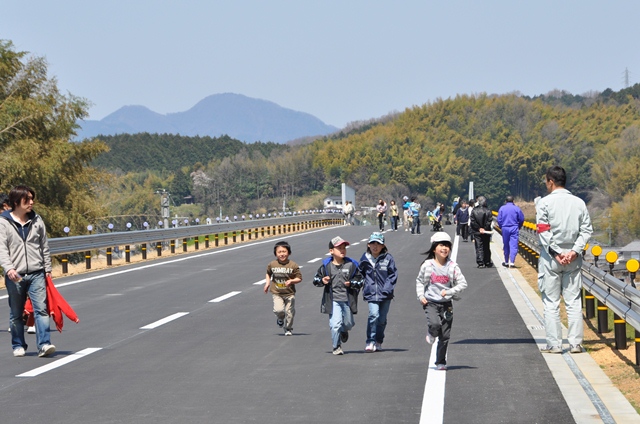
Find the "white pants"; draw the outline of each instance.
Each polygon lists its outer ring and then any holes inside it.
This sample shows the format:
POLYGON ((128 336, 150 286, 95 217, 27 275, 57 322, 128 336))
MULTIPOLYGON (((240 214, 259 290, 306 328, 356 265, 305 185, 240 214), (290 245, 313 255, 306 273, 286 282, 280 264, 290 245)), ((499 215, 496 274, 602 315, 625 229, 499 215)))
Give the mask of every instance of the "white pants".
POLYGON ((561 265, 547 253, 543 252, 540 257, 538 265, 538 284, 544 307, 544 312, 546 339, 548 345, 562 347, 562 328, 560 318, 560 297, 563 297, 566 308, 568 320, 568 334, 567 338, 570 345, 582 344, 584 332, 581 291, 582 287, 581 272, 582 259, 580 256, 569 265, 561 265))

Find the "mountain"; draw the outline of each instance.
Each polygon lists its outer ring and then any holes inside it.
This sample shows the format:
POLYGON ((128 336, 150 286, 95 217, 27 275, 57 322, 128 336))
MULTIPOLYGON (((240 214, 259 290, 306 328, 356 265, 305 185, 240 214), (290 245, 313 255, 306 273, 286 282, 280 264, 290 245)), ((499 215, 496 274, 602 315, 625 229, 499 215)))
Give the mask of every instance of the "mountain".
POLYGON ((179 134, 185 136, 205 136, 216 137, 224 135, 250 143, 258 141, 284 143, 290 140, 308 136, 322 136, 335 132, 337 128, 326 124, 312 115, 281 107, 275 103, 231 93, 209 95, 187 111, 163 115, 152 111, 143 106, 126 106, 98 121, 94 120, 78 121, 79 126, 77 140, 94 137, 98 135, 132 134, 141 132, 179 134))

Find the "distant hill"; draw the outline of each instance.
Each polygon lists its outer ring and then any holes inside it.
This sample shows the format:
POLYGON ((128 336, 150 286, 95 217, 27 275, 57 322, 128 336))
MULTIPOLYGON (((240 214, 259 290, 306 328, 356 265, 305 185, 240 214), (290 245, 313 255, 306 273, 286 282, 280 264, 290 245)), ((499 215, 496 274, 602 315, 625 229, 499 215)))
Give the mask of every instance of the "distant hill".
POLYGON ((284 143, 290 140, 311 136, 323 136, 334 132, 338 129, 309 114, 284 108, 272 102, 248 97, 238 94, 226 93, 208 96, 187 111, 163 115, 152 111, 143 106, 125 106, 99 121, 93 120, 80 121, 77 140, 81 140, 99 135, 132 134, 138 133, 179 134, 183 136, 203 136, 216 137, 227 135, 234 139, 250 143, 258 141, 284 143))

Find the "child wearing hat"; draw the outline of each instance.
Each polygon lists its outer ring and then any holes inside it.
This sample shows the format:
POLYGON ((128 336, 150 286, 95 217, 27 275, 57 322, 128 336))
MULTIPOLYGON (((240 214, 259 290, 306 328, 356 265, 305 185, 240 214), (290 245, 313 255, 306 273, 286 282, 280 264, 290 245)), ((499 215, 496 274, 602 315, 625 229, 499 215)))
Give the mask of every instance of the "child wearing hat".
POLYGON ((367 336, 365 352, 372 352, 381 351, 384 338, 384 333, 387 323, 387 316, 391 302, 394 296, 394 290, 397 279, 397 271, 394 259, 385 246, 384 234, 375 231, 370 237, 367 246, 367 250, 360 259, 360 268, 364 278, 363 299, 368 302, 368 309, 367 336))
POLYGON ((357 298, 359 291, 363 284, 363 278, 357 262, 346 256, 346 248, 350 243, 340 237, 334 237, 329 243, 329 252, 331 257, 325 259, 312 280, 315 286, 324 288, 321 304, 321 313, 328 314, 332 338, 333 355, 344 355, 342 344, 346 343, 349 335, 348 331, 355 325, 353 315, 357 313, 357 298))
POLYGON ((431 237, 431 246, 427 253, 427 258, 422 264, 416 280, 416 291, 418 299, 421 303, 425 312, 428 324, 426 339, 429 344, 433 344, 438 337, 438 341, 435 366, 439 370, 447 370, 446 357, 453 317, 453 307, 452 300, 459 300, 459 295, 467 286, 467 282, 458 265, 449 258, 452 246, 451 238, 446 232, 438 232, 431 237))

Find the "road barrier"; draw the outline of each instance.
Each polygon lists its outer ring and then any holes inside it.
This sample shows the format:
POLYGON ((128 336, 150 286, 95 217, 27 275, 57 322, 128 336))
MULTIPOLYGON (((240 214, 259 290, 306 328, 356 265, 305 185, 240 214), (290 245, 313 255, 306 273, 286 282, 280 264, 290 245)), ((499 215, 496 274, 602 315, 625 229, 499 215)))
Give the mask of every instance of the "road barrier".
POLYGON ((204 235, 206 247, 209 247, 209 238, 213 233, 216 248, 219 244, 219 238, 222 237, 227 246, 229 234, 235 243, 237 235, 241 235, 241 241, 245 240, 245 232, 251 234, 252 229, 257 239, 259 230, 264 238, 265 227, 268 236, 292 232, 292 225, 300 231, 334 225, 343 224, 343 218, 341 214, 329 213, 319 213, 275 218, 246 220, 204 225, 197 225, 163 229, 116 232, 78 236, 73 236, 49 239, 49 246, 51 256, 60 258, 63 273, 68 273, 68 255, 80 252, 85 253, 86 269, 91 269, 91 251, 107 249, 107 265, 112 265, 111 256, 112 248, 116 246, 125 246, 125 262, 130 263, 131 246, 140 246, 144 260, 147 256, 147 244, 157 246, 157 256, 161 256, 163 242, 170 242, 171 253, 175 253, 175 241, 182 239, 183 252, 187 252, 188 240, 193 239, 195 251, 199 249, 199 238, 204 235))

